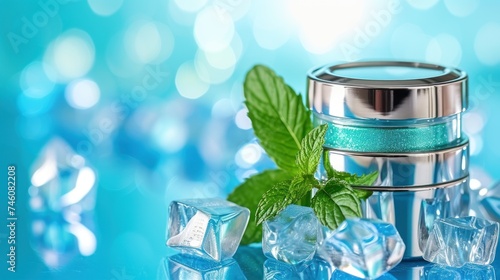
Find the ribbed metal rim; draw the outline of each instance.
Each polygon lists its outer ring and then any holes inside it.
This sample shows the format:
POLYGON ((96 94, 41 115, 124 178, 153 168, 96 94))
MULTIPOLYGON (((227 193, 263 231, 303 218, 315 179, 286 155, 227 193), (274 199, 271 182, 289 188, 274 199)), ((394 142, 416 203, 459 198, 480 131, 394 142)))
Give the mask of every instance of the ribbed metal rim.
POLYGON ((373 191, 388 192, 414 192, 431 190, 436 189, 448 188, 456 186, 467 182, 469 178, 469 175, 466 176, 458 179, 441 183, 435 184, 422 185, 412 186, 400 186, 396 187, 382 186, 351 186, 356 189, 373 191))
POLYGON ((451 153, 461 150, 465 148, 469 145, 469 141, 467 137, 463 137, 460 143, 451 147, 438 150, 434 150, 426 152, 400 152, 402 153, 394 152, 362 152, 352 151, 337 149, 327 147, 323 147, 324 151, 332 151, 337 154, 351 156, 377 157, 384 157, 391 158, 402 157, 406 158, 417 157, 425 157, 431 155, 451 153))
POLYGON ((308 92, 310 105, 313 110, 318 113, 336 117, 342 117, 358 119, 392 119, 397 120, 420 119, 427 119, 448 116, 463 112, 467 107, 467 74, 459 69, 426 63, 398 61, 366 61, 324 66, 311 70, 308 75, 308 92), (344 77, 334 74, 335 70, 339 69, 369 67, 388 67, 393 66, 439 70, 443 74, 427 78, 400 80, 375 80, 344 77))

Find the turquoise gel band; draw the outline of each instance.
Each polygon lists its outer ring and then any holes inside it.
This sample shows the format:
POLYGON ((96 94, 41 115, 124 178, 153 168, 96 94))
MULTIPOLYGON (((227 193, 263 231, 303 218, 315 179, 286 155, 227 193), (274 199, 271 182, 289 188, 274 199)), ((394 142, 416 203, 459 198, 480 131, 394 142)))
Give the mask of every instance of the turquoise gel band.
POLYGON ((328 130, 326 136, 325 146, 331 148, 350 151, 363 152, 381 152, 398 153, 430 151, 448 147, 457 144, 460 140, 460 130, 457 130, 457 125, 450 121, 433 124, 409 126, 405 127, 383 126, 362 126, 344 125, 316 118, 314 124, 319 125, 324 123, 328 123, 328 130))

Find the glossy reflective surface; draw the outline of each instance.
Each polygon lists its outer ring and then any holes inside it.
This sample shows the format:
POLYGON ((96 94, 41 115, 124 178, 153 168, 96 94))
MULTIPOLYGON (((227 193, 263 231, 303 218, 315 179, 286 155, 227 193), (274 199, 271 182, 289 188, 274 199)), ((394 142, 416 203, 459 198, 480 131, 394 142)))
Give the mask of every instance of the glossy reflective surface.
MULTIPOLYGON (((235 271, 240 269, 246 279, 252 280, 267 279, 272 275, 276 279, 284 279, 278 277, 290 277, 285 279, 307 279, 314 280, 318 279, 345 280, 358 280, 360 279, 338 270, 334 271, 329 270, 325 263, 320 261, 315 261, 304 266, 294 267, 293 266, 267 259, 262 253, 262 249, 258 247, 241 246, 238 250, 233 259, 238 263, 238 268, 233 264, 228 265, 235 271), (310 278, 312 274, 315 276, 322 275, 318 278, 310 278), (264 278, 267 274, 268 278, 264 278), (331 275, 329 279, 327 275, 331 275)), ((423 279, 430 280, 461 279, 495 280, 500 271, 500 258, 494 261, 492 265, 488 266, 467 265, 461 268, 456 268, 437 265, 418 259, 411 261, 403 261, 393 269, 378 278, 380 280, 419 280, 423 279), (463 278, 454 278, 458 275, 463 278)), ((201 263, 196 263, 188 256, 188 260, 183 260, 183 255, 176 255, 176 260, 183 263, 190 262, 191 267, 198 267, 198 271, 206 271, 206 264, 204 260, 199 259, 201 263)), ((165 267, 162 261, 159 266, 158 279, 176 279, 174 278, 168 278, 169 272, 163 269, 165 267)), ((220 278, 225 280, 230 278, 220 278)))
MULTIPOLYGON (((342 117, 354 119, 388 120, 425 119, 438 118, 462 113, 468 106, 467 83, 467 77, 466 73, 457 69, 422 63, 387 61, 369 61, 367 62, 357 62, 335 65, 329 65, 312 70, 309 74, 308 85, 308 92, 310 104, 314 112, 331 116, 342 117), (358 79, 354 73, 360 69, 385 67, 392 66, 403 68, 412 67, 434 70, 442 72, 437 77, 434 72, 429 77, 421 79, 415 77, 395 79, 379 79, 380 76, 367 79, 362 78, 358 79), (352 69, 351 73, 354 77, 346 77, 336 74, 336 69, 352 69)), ((379 75, 384 72, 379 71, 379 75)))

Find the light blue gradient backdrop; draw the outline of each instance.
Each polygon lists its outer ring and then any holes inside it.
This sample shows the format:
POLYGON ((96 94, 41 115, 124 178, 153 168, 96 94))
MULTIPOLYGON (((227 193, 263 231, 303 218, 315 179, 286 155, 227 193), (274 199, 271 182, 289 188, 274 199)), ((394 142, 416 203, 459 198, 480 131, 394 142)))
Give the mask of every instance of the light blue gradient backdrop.
MULTIPOLYGON (((6 182, 7 165, 17 165, 17 256, 17 271, 13 279, 125 279, 129 275, 141 279, 154 278, 161 258, 171 252, 164 245, 168 202, 176 198, 225 196, 248 175, 272 166, 255 141, 243 108, 242 81, 247 70, 257 63, 265 64, 276 70, 298 92, 305 93, 306 71, 320 64, 366 59, 398 59, 424 61, 458 67, 467 71, 470 77, 470 110, 464 118, 464 130, 471 139, 471 183, 474 188, 487 187, 500 178, 498 139, 500 135, 500 27, 499 1, 438 1, 267 1, 231 0, 155 1, 24 1, 0 0, 0 98, 2 131, 0 165, 1 182, 6 182), (57 234, 42 242, 34 237, 36 227, 28 190, 35 162, 44 146, 55 137, 59 137, 84 157, 97 175, 95 209, 91 214, 92 230, 97 242, 95 249, 89 256, 82 256, 78 250, 73 254, 60 255, 61 259, 43 255, 41 248, 58 248, 59 252, 72 251, 57 243, 57 234)), ((5 272, 6 236, 2 228, 0 243, 0 279, 14 276, 5 272)), ((6 221, 7 190, 0 192, 0 222, 6 221)))

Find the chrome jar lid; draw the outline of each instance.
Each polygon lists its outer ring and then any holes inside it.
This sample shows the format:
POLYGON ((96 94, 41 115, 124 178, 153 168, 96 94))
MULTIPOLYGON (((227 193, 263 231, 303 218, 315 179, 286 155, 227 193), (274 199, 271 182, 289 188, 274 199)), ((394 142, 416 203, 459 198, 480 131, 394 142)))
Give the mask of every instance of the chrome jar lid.
POLYGON ((398 120, 431 119, 449 116, 464 112, 468 105, 467 80, 467 74, 462 70, 426 63, 387 61, 372 61, 368 62, 357 62, 334 65, 327 65, 310 71, 308 75, 308 92, 309 104, 314 112, 330 116, 353 119, 384 120, 398 120))

